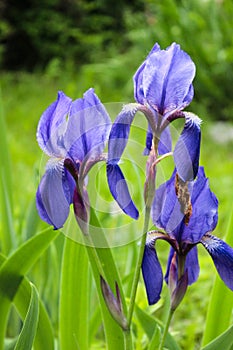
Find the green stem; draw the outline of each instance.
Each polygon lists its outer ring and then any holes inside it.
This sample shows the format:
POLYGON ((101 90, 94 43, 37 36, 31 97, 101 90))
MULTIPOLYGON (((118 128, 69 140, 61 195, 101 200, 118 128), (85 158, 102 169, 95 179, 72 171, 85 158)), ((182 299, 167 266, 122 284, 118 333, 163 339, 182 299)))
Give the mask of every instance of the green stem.
POLYGON ((128 314, 128 325, 130 326, 132 319, 133 312, 136 296, 137 288, 140 276, 140 271, 143 257, 144 249, 146 241, 146 237, 149 225, 150 213, 151 208, 150 207, 146 207, 145 212, 144 225, 143 229, 143 233, 141 241, 138 259, 136 267, 133 281, 129 307, 128 314))
POLYGON ((174 312, 175 311, 170 309, 167 319, 165 327, 163 333, 162 339, 160 343, 159 349, 157 350, 162 350, 164 345, 165 341, 168 331, 170 324, 170 323, 174 312))
POLYGON ((132 344, 132 339, 131 335, 130 330, 126 330, 128 331, 124 331, 124 350, 131 350, 133 349, 132 344))

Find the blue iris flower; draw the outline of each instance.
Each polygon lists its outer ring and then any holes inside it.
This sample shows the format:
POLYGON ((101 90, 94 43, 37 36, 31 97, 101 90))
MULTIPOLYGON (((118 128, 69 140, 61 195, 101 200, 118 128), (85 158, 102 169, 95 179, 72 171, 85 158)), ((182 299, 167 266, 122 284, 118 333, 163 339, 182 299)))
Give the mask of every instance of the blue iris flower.
POLYGON ((205 175, 204 170, 201 166, 197 175, 197 179, 188 183, 182 183, 178 178, 175 171, 170 179, 159 187, 156 191, 155 198, 152 207, 152 220, 159 230, 148 232, 147 237, 142 266, 142 270, 149 304, 154 304, 159 300, 163 282, 163 276, 162 271, 155 248, 155 242, 159 239, 167 241, 171 246, 165 279, 169 286, 172 293, 172 301, 174 309, 182 298, 186 290, 187 286, 192 284, 197 280, 199 273, 199 268, 197 252, 197 244, 200 243, 204 246, 212 258, 216 268, 221 278, 228 287, 233 291, 233 249, 224 242, 211 234, 217 225, 218 217, 218 201, 214 194, 210 189, 208 180, 205 175))
POLYGON ((50 105, 41 116, 38 126, 37 133, 37 140, 40 147, 49 158, 46 166, 46 170, 41 180, 37 191, 36 198, 37 207, 40 217, 46 222, 54 226, 55 230, 61 228, 65 222, 68 216, 71 202, 73 203, 76 216, 80 216, 85 221, 87 216, 84 200, 88 204, 87 193, 85 190, 85 178, 92 165, 98 161, 103 160, 102 153, 108 138, 111 125, 111 122, 106 110, 95 93, 93 89, 89 89, 83 97, 73 101, 62 92, 58 92, 57 100, 50 105))
POLYGON ((152 149, 158 149, 160 155, 171 151, 171 138, 169 128, 169 124, 176 119, 180 118, 184 118, 185 122, 183 130, 175 146, 173 155, 179 177, 184 181, 193 180, 197 173, 199 164, 200 142, 200 124, 201 120, 194 114, 182 111, 190 103, 194 95, 192 82, 195 75, 195 66, 188 54, 181 50, 179 45, 174 43, 165 50, 161 50, 158 44, 153 47, 146 59, 138 69, 134 76, 134 95, 136 102, 125 105, 113 124, 110 134, 109 141, 109 149, 107 170, 107 174, 110 191, 117 202, 124 212, 135 219, 138 217, 138 211, 130 196, 124 176, 118 164, 125 148, 128 140, 131 125, 137 111, 143 112, 148 121, 148 130, 147 134, 145 154, 149 154, 152 149))

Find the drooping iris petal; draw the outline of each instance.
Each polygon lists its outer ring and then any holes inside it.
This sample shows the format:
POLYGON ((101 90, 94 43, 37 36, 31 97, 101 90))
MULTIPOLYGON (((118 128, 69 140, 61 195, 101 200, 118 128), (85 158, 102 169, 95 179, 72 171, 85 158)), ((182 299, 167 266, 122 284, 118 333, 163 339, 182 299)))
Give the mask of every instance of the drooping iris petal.
POLYGON ((230 246, 220 239, 216 237, 209 234, 205 234, 202 239, 201 242, 211 256, 215 265, 216 268, 221 278, 228 287, 232 290, 233 290, 233 250, 230 246))
POLYGON ((142 81, 143 94, 148 103, 162 115, 166 115, 167 116, 177 110, 181 110, 191 102, 192 98, 191 90, 190 86, 195 75, 195 66, 188 54, 181 50, 179 45, 174 43, 165 50, 158 50, 149 55, 142 73, 139 75, 143 74, 142 81))
POLYGON ((120 168, 117 164, 108 164, 107 167, 107 174, 108 184, 111 192, 114 198, 120 207, 126 214, 135 219, 137 219, 139 215, 138 211, 132 200, 130 195, 129 192, 127 184, 120 168))
POLYGON ((206 233, 214 230, 217 224, 218 218, 218 201, 216 197, 209 187, 209 182, 205 175, 203 167, 200 167, 198 172, 197 179, 194 183, 192 193, 191 199, 192 207, 192 214, 189 221, 189 224, 184 226, 182 234, 182 240, 186 241, 187 240, 190 242, 195 243, 199 242, 202 236, 206 233))
POLYGON ((73 159, 81 161, 87 156, 90 157, 95 157, 100 154, 101 154, 104 148, 110 131, 111 123, 109 115, 97 96, 94 92, 94 89, 89 89, 82 98, 75 100, 72 104, 67 129, 65 136, 65 148, 69 150, 69 154, 73 159))
MULTIPOLYGON (((165 279, 166 283, 168 284, 169 279, 169 275, 171 266, 172 260, 174 257, 175 250, 171 247, 169 253, 167 265, 167 267, 164 279, 165 279)), ((174 276, 176 277, 176 283, 177 281, 178 276, 174 276)), ((177 275, 177 271, 175 271, 176 273, 177 275)), ((174 282, 173 280, 172 282, 174 282)), ((176 259, 177 261, 177 258, 176 259)))
POLYGON ((184 128, 176 144, 174 151, 174 159, 178 174, 183 181, 189 181, 194 180, 196 176, 198 171, 199 163, 200 147, 201 135, 200 126, 201 120, 195 115, 191 113, 185 112, 184 114, 186 119, 185 123, 184 128))
POLYGON ((198 279, 199 273, 200 268, 199 268, 197 247, 195 245, 188 253, 186 257, 185 267, 185 271, 187 268, 188 274, 188 285, 190 285, 194 283, 198 279))
POLYGON ((161 266, 158 260, 157 254, 153 245, 149 245, 149 246, 146 245, 145 247, 142 264, 142 269, 143 277, 146 288, 147 296, 149 305, 155 304, 160 298, 160 296, 162 288, 163 280, 163 276, 161 266))
POLYGON ((37 207, 39 214, 42 219, 48 223, 53 225, 56 230, 62 227, 68 216, 69 212, 69 207, 72 200, 75 185, 74 181, 67 171, 64 169, 62 161, 52 164, 50 160, 45 173, 42 178, 37 191, 36 198, 37 207))
POLYGON ((155 225, 159 227, 164 229, 168 234, 172 234, 174 235, 179 231, 180 225, 182 221, 184 216, 180 210, 180 205, 177 199, 175 188, 175 177, 176 171, 174 171, 171 178, 166 182, 161 185, 156 189, 154 201, 152 205, 152 209, 151 212, 153 221, 155 225))
POLYGON ((146 59, 141 65, 136 72, 133 78, 134 82, 134 96, 136 101, 141 104, 144 104, 145 100, 145 97, 143 89, 143 74, 146 64, 147 60, 149 57, 151 55, 156 52, 160 50, 160 47, 158 43, 156 43, 153 47, 146 59))
POLYGON ((113 124, 109 137, 108 154, 108 163, 113 164, 118 163, 125 148, 128 141, 129 134, 131 125, 137 111, 140 105, 132 103, 123 107, 122 111, 120 113, 113 124))
POLYGON ((39 122, 37 130, 37 139, 38 143, 41 148, 47 155, 52 156, 59 157, 64 156, 64 151, 62 143, 63 143, 62 139, 65 132, 66 126, 66 119, 69 112, 72 100, 60 91, 58 94, 57 100, 50 105, 45 111, 42 115, 39 122))

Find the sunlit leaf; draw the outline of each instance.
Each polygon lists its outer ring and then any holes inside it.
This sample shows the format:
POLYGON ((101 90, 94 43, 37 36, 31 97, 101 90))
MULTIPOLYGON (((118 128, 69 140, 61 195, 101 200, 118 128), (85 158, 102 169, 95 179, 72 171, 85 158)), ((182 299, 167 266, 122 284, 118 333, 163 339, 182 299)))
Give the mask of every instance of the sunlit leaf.
POLYGON ((29 306, 27 314, 24 321, 22 329, 19 336, 16 344, 14 350, 20 350, 31 349, 33 344, 37 329, 39 317, 39 298, 38 293, 34 285, 31 285, 31 297, 29 306))
MULTIPOLYGON (((136 305, 135 306, 136 315, 141 325, 148 337, 149 341, 149 345, 148 349, 151 350, 158 348, 159 340, 160 342, 161 332, 162 332, 164 327, 161 321, 155 318, 147 313, 136 305)), ((170 350, 181 350, 179 346, 176 342, 174 338, 168 333, 166 337, 165 343, 165 347, 169 349, 170 350)))
POLYGON ((222 349, 227 350, 231 350, 231 348, 233 345, 233 326, 231 326, 228 330, 223 333, 218 337, 201 349, 204 350, 218 350, 222 349))
POLYGON ((3 262, 0 271, 0 339, 0 350, 3 345, 9 310, 10 310, 11 302, 16 294, 19 287, 22 281, 24 276, 49 245, 57 236, 59 232, 48 229, 34 236, 17 249, 12 255, 3 262))
POLYGON ((61 286, 60 308, 59 327, 59 334, 60 348, 62 349, 77 350, 75 349, 85 350, 89 350, 89 340, 88 336, 89 322, 88 318, 89 316, 89 293, 88 289, 89 283, 88 262, 86 250, 84 246, 73 241, 66 237, 63 255, 62 267, 61 286))
POLYGON ((2 228, 3 232, 2 237, 2 249, 4 254, 8 254, 9 252, 15 244, 14 239, 16 236, 14 230, 13 218, 12 209, 12 187, 11 176, 12 170, 10 165, 10 161, 9 150, 8 148, 6 127, 4 118, 1 94, 1 89, 0 91, 0 161, 0 198, 1 212, 2 228))
MULTIPOLYGON (((233 304, 233 295, 231 290, 229 290, 217 274, 216 278, 209 301, 204 333, 203 338, 202 345, 205 345, 215 338, 228 328, 230 324, 233 304), (219 307, 219 306, 221 304, 221 313, 219 307)), ((232 236, 233 228, 233 210, 232 212, 227 230, 226 241, 229 245, 233 246, 233 234, 232 236)))

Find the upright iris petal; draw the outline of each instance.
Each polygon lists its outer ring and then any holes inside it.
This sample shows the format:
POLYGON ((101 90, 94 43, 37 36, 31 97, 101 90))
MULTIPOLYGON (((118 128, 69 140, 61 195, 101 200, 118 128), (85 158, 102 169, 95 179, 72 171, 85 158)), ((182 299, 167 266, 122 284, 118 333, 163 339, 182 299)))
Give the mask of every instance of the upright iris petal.
POLYGON ((196 245, 200 243, 205 247, 211 256, 218 272, 223 281, 229 288, 233 290, 233 249, 220 239, 215 237, 210 234, 215 228, 217 224, 218 214, 218 201, 214 194, 210 189, 208 180, 205 175, 204 169, 200 166, 196 180, 191 182, 188 186, 184 183, 183 191, 186 190, 185 198, 189 202, 189 195, 192 209, 188 222, 181 206, 180 194, 177 192, 176 171, 174 171, 170 180, 160 186, 156 191, 155 198, 152 207, 152 218, 155 225, 164 231, 150 231, 148 235, 142 266, 143 275, 147 293, 149 304, 156 302, 159 298, 161 286, 161 281, 160 272, 158 280, 154 277, 160 268, 160 266, 155 249, 154 244, 157 239, 161 239, 167 241, 171 246, 165 278, 166 282, 172 284, 173 300, 179 300, 179 297, 185 289, 184 283, 191 284, 197 280, 199 272, 197 249, 196 245), (179 292, 180 281, 182 281, 182 291, 179 292), (178 292, 178 296, 173 294, 178 292), (173 271, 177 271, 176 275, 173 271))
MULTIPOLYGON (((174 159, 178 174, 183 181, 191 181, 196 177, 199 165, 200 143, 200 119, 192 113, 183 112, 184 108, 189 105, 192 100, 194 92, 192 83, 195 75, 195 65, 187 53, 182 50, 178 44, 174 43, 165 50, 161 50, 159 45, 156 43, 143 63, 140 66, 133 77, 134 85, 134 95, 136 103, 125 105, 113 124, 109 139, 109 151, 108 164, 112 165, 118 164, 125 148, 128 140, 131 125, 138 110, 143 113, 147 119, 148 123, 148 128, 146 140, 146 147, 143 154, 150 156, 151 151, 161 155, 171 152, 172 148, 171 135, 169 131, 169 124, 179 118, 185 119, 184 128, 176 145, 174 151, 174 159)), ((116 183, 112 183, 117 176, 112 177, 113 171, 107 173, 110 190, 113 196, 123 210, 127 214, 135 218, 130 210, 125 209, 119 195, 117 199, 115 193, 116 183)), ((126 182, 124 188, 127 188, 126 182)), ((137 210, 135 206, 134 213, 137 210)))
MULTIPOLYGON (((68 217, 70 204, 74 201, 75 188, 78 186, 77 181, 83 186, 83 179, 79 178, 86 175, 85 171, 79 174, 80 167, 83 163, 87 164, 90 159, 92 163, 102 154, 108 137, 111 124, 110 119, 103 105, 95 94, 93 89, 89 89, 82 98, 73 101, 62 92, 58 92, 58 97, 56 101, 50 105, 42 115, 38 125, 37 134, 37 138, 39 145, 42 149, 50 158, 47 164, 45 173, 42 178, 37 191, 36 201, 39 214, 43 220, 52 225, 57 229, 62 227, 68 217), (66 166, 63 165, 66 160, 66 166), (69 169, 67 171, 67 163, 69 169)), ((79 191, 81 196, 82 188, 79 191)))
POLYGON ((181 50, 179 45, 174 43, 165 50, 152 50, 146 60, 143 69, 143 73, 141 67, 141 74, 135 73, 135 90, 138 90, 137 84, 140 83, 141 88, 141 92, 143 95, 145 100, 158 112, 166 117, 170 114, 178 110, 180 111, 190 103, 193 97, 193 92, 191 83, 195 75, 195 65, 187 54, 182 50, 181 50))

